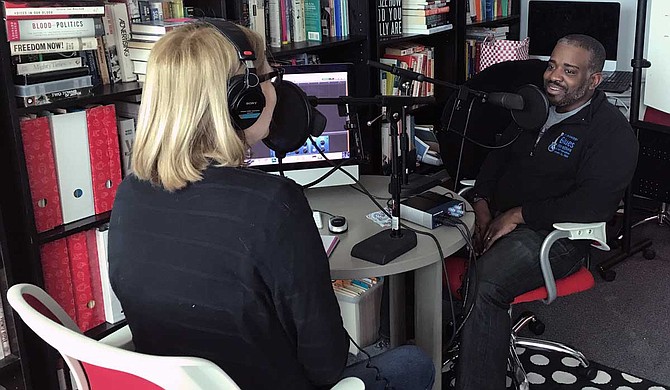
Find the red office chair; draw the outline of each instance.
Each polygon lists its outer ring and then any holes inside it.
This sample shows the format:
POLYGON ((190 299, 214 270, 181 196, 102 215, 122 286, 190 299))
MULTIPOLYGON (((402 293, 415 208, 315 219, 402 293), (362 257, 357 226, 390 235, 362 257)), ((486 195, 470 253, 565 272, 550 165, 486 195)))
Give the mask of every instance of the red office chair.
MULTIPOLYGON (((595 285, 594 279, 588 268, 588 257, 586 266, 581 267, 577 272, 558 280, 554 279, 549 260, 549 252, 552 245, 559 239, 566 238, 573 240, 592 240, 592 246, 598 249, 608 251, 609 247, 606 242, 605 222, 588 224, 566 223, 558 223, 553 225, 554 229, 544 240, 540 253, 540 264, 546 285, 516 297, 512 304, 541 300, 547 304, 551 303, 559 296, 564 296, 588 290, 595 285)), ((511 329, 510 348, 508 362, 513 374, 513 380, 517 389, 528 390, 530 385, 525 371, 519 359, 516 351, 516 347, 525 347, 560 352, 571 356, 580 362, 580 374, 589 379, 596 378, 597 372, 582 353, 569 346, 555 342, 518 336, 519 332, 525 325, 529 325, 529 329, 538 336, 544 332, 544 325, 530 312, 524 312, 511 329)), ((447 258, 447 271, 453 295, 459 295, 458 290, 466 273, 466 260, 461 258, 447 258)), ((443 365, 443 372, 453 367, 454 361, 457 357, 459 351, 453 349, 443 365)), ((513 311, 510 307, 510 316, 513 311)))
MULTIPOLYGON (((219 367, 206 359, 190 357, 154 356, 123 349, 131 345, 132 335, 128 326, 99 341, 86 337, 58 303, 43 290, 36 286, 28 284, 16 284, 7 291, 7 299, 14 310, 33 331, 62 355, 72 373, 78 389, 83 390, 129 389, 138 390, 166 390, 201 389, 240 390, 234 381, 219 367)), ((358 377, 343 378, 332 390, 362 390, 366 387, 358 377)))

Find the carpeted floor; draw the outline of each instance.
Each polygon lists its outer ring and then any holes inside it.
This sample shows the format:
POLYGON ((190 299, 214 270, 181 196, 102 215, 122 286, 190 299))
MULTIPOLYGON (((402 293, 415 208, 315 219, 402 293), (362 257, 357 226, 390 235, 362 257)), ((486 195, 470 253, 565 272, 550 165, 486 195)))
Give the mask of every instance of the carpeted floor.
MULTIPOLYGON (((605 282, 596 273, 596 286, 588 291, 559 299, 548 306, 538 302, 520 305, 515 308, 515 312, 530 310, 536 313, 546 325, 546 331, 540 338, 567 343, 584 353, 589 360, 669 386, 670 381, 670 299, 667 295, 670 291, 670 228, 653 223, 648 223, 635 229, 632 236, 633 241, 642 237, 653 239, 656 256, 653 260, 644 259, 641 254, 636 254, 616 267, 617 276, 614 282, 605 282)), ((607 253, 594 254, 594 264, 606 257, 607 253)), ((531 335, 527 331, 521 335, 531 335)))
MULTIPOLYGON (((522 348, 516 348, 522 364, 526 370, 531 390, 566 390, 570 389, 591 390, 668 390, 668 388, 638 376, 629 374, 595 362, 591 363, 597 371, 596 377, 591 381, 581 376, 578 370, 579 362, 575 359, 569 356, 555 352, 551 352, 522 348)), ((453 388, 455 381, 451 372, 443 373, 443 389, 448 390, 453 388)), ((513 389, 511 376, 507 376, 507 389, 513 389)))

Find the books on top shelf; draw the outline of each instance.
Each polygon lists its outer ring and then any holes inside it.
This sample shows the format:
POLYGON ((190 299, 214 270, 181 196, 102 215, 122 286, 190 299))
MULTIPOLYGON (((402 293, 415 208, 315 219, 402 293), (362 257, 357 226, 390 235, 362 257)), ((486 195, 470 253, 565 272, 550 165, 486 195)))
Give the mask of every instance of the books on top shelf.
POLYGON ((128 48, 131 20, 127 10, 137 8, 130 6, 135 0, 123 2, 83 1, 45 1, 21 2, 7 0, 2 3, 6 14, 5 23, 14 73, 14 80, 18 105, 25 107, 41 105, 90 95, 96 85, 136 81, 128 48))
POLYGON ((503 18, 512 15, 512 4, 513 0, 465 0, 466 10, 466 24, 493 20, 497 18, 503 18))

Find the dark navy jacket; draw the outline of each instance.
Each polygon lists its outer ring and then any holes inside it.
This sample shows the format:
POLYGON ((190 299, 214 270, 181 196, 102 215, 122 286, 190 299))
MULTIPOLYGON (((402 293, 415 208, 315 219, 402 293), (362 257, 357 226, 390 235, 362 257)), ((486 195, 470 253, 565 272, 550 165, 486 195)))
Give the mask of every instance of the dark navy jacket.
MULTIPOLYGON (((631 127, 621 112, 606 100, 604 92, 596 91, 590 104, 574 115, 548 129, 536 145, 538 131, 526 131, 509 147, 491 152, 482 166, 476 182, 475 193, 490 198, 492 209, 504 211, 521 205, 525 222, 534 229, 550 230, 553 223, 562 222, 596 222, 609 220, 615 212, 627 186, 632 179, 637 162, 638 144, 631 127)), ((503 134, 502 143, 512 140, 519 130, 513 123, 503 134)))

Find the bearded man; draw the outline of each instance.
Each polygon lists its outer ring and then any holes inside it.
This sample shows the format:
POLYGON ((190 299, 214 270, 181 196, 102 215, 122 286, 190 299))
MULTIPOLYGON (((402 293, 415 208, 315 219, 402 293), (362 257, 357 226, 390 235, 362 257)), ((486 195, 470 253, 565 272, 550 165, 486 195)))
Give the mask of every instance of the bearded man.
MULTIPOLYGON (((551 106, 547 121, 539 132, 524 131, 510 147, 493 151, 487 157, 480 170, 471 200, 476 216, 475 242, 483 254, 476 260, 476 272, 470 274, 473 287, 469 289, 468 305, 475 304, 461 334, 460 356, 458 361, 456 387, 463 390, 504 389, 511 325, 508 309, 516 296, 544 285, 539 260, 540 246, 554 223, 565 222, 585 223, 607 221, 613 216, 634 173, 637 161, 638 145, 630 125, 618 109, 609 103, 604 93, 596 89, 602 80, 602 70, 606 53, 601 43, 587 35, 568 35, 557 42, 544 73, 544 88, 551 106)), ((578 270, 584 261, 589 242, 563 239, 554 244, 549 255, 554 275, 558 279, 578 270)), ((511 140, 518 134, 518 127, 513 125, 503 133, 501 144, 511 140)))

